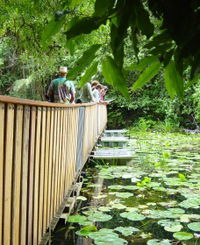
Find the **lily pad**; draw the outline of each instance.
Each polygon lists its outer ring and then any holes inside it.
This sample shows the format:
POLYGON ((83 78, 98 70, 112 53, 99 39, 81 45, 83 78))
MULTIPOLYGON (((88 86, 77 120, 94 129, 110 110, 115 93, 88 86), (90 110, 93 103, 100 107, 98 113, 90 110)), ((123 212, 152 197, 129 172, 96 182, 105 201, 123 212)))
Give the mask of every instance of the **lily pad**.
POLYGON ((82 196, 78 196, 77 199, 78 200, 86 201, 88 199, 86 197, 82 196))
POLYGON ((85 221, 86 221, 87 218, 85 216, 81 215, 77 214, 79 215, 72 215, 68 217, 67 221, 73 223, 79 223, 85 221))
POLYGON ((87 235, 92 239, 94 239, 96 245, 109 245, 107 244, 112 243, 116 245, 124 245, 128 243, 127 241, 121 238, 119 238, 118 234, 117 234, 111 229, 100 229, 100 230, 96 232, 92 232, 87 235))
POLYGON ((174 233, 173 236, 175 238, 178 240, 189 240, 193 238, 193 234, 185 232, 176 232, 178 233, 174 233))
POLYGON ((88 236, 90 232, 94 232, 98 230, 97 229, 96 226, 92 225, 91 226, 87 226, 80 229, 80 230, 76 232, 77 235, 82 236, 88 236))
POLYGON ((178 232, 184 227, 180 224, 174 224, 176 225, 171 224, 171 225, 164 226, 164 229, 169 232, 178 232))
POLYGON ((145 219, 146 217, 143 215, 136 212, 124 212, 120 214, 121 217, 126 218, 133 221, 140 221, 145 219))
POLYGON ((133 194, 129 192, 117 192, 114 194, 118 197, 123 198, 128 198, 132 196, 133 196, 133 194))
POLYGON ((113 230, 115 230, 121 233, 125 236, 129 236, 133 234, 135 232, 141 231, 137 228, 133 227, 118 227, 113 230))
POLYGON ((96 211, 94 212, 87 217, 88 219, 89 220, 94 222, 98 221, 99 222, 104 222, 112 219, 112 216, 99 211, 96 211))
POLYGON ((200 222, 193 222, 188 224, 189 229, 195 231, 196 232, 200 232, 200 222))
POLYGON ((200 199, 199 198, 197 199, 189 199, 185 200, 180 203, 179 202, 179 206, 180 206, 187 209, 190 208, 198 209, 200 204, 200 199))
POLYGON ((168 240, 164 240, 152 239, 147 241, 147 245, 171 245, 172 243, 168 240))

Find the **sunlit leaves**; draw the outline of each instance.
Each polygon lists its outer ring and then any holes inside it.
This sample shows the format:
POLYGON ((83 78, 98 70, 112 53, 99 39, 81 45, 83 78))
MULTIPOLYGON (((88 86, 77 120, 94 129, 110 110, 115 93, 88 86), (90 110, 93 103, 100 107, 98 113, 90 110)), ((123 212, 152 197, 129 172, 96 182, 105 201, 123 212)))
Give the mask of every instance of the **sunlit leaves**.
POLYGON ((183 80, 177 70, 175 65, 174 61, 171 60, 167 66, 164 71, 165 83, 166 88, 169 94, 172 98, 177 94, 180 97, 184 96, 183 95, 183 80))
POLYGON ((86 70, 84 74, 81 78, 79 83, 79 87, 82 87, 86 82, 90 81, 91 78, 95 73, 96 75, 98 62, 93 62, 90 67, 86 70))
POLYGON ((85 17, 78 20, 68 29, 66 33, 67 37, 67 39, 70 39, 81 34, 87 34, 96 29, 102 24, 105 23, 106 18, 90 17, 85 17))
POLYGON ((152 63, 141 73, 139 77, 134 83, 132 87, 132 90, 136 90, 142 87, 148 82, 156 75, 158 74, 160 70, 161 64, 158 60, 157 60, 152 63))
POLYGON ((117 66, 113 59, 109 56, 106 56, 102 61, 102 72, 105 79, 107 83, 111 85, 119 91, 127 98, 129 98, 128 90, 126 84, 126 82, 121 71, 120 70, 117 66))
POLYGON ((62 27, 64 22, 65 22, 65 15, 62 16, 62 17, 57 20, 54 19, 49 22, 44 30, 43 30, 42 34, 42 38, 41 42, 44 47, 46 47, 50 42, 53 36, 59 32, 62 27))
MULTIPOLYGON (((91 64, 92 61, 94 60, 96 51, 100 48, 100 45, 97 44, 92 46, 87 50, 85 51, 81 57, 81 58, 78 59, 72 69, 71 68, 68 74, 68 78, 70 79, 74 79, 82 72, 83 72, 86 67, 91 64)), ((90 73, 91 75, 91 70, 89 70, 90 71, 86 74, 90 73)), ((88 75, 87 75, 88 77, 90 76, 88 75)), ((84 81, 83 79, 83 81, 82 84, 84 81)), ((93 68, 95 68, 94 66, 93 68)))

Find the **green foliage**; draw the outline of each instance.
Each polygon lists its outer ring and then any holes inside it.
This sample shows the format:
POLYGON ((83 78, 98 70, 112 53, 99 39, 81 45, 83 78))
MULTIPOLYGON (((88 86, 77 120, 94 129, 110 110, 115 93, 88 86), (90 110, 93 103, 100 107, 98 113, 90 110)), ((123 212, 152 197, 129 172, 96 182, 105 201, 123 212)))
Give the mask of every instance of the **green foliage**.
POLYGON ((71 69, 68 74, 68 78, 73 80, 74 79, 81 73, 86 66, 90 65, 92 61, 93 61, 96 56, 95 55, 96 51, 100 48, 100 45, 97 44, 92 46, 87 50, 85 51, 81 57, 82 58, 79 58, 71 69))
POLYGON ((176 94, 180 96, 181 98, 183 95, 183 81, 180 75, 176 69, 175 65, 176 64, 172 61, 171 60, 165 69, 165 81, 166 87, 170 96, 173 98, 176 94))
POLYGON ((155 61, 146 68, 143 73, 139 76, 138 80, 133 84, 132 89, 135 90, 142 87, 145 83, 149 82, 157 73, 158 75, 158 73, 160 69, 160 63, 159 61, 155 61))
POLYGON ((122 73, 121 72, 117 66, 115 62, 110 56, 107 56, 103 59, 102 64, 102 72, 105 79, 107 83, 111 85, 115 88, 119 90, 126 98, 129 98, 128 90, 126 84, 125 80, 122 73))

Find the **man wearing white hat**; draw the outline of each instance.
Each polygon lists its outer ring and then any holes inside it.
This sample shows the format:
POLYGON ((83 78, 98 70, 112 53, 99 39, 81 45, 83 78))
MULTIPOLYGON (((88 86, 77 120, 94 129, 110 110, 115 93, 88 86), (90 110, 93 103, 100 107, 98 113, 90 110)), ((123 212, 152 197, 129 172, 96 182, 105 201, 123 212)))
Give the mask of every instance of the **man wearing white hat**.
POLYGON ((59 69, 58 73, 59 77, 58 78, 53 80, 50 85, 47 92, 47 96, 50 98, 51 102, 60 103, 66 103, 66 104, 70 103, 74 103, 75 99, 75 88, 73 82, 69 80, 66 78, 68 69, 66 68, 68 67, 61 66, 59 69))

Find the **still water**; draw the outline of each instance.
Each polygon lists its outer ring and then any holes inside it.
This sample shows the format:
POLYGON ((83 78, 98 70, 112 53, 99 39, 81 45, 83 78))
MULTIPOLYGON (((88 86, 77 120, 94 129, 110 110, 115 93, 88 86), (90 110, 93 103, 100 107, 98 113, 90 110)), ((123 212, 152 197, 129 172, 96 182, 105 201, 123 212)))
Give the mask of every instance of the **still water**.
POLYGON ((200 245, 200 156, 199 152, 200 146, 200 135, 196 135, 149 133, 136 133, 132 135, 132 140, 129 147, 135 152, 131 161, 116 161, 111 162, 103 161, 91 161, 86 165, 85 172, 84 185, 74 211, 68 221, 61 220, 57 226, 52 238, 52 245, 108 245, 111 243, 115 245, 122 245, 126 244, 131 245, 168 245, 172 244, 181 245, 200 245))

